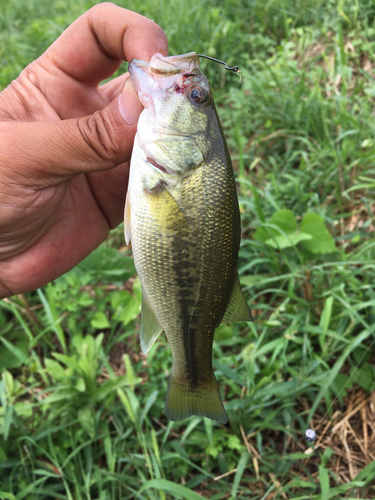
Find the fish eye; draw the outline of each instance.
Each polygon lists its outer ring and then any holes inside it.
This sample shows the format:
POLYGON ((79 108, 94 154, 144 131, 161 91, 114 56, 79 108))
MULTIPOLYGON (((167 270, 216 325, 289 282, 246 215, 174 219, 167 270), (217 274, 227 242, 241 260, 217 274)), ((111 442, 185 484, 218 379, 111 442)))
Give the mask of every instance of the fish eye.
POLYGON ((207 101, 208 95, 208 94, 207 90, 203 87, 199 85, 192 85, 188 90, 188 96, 190 100, 197 104, 201 104, 207 101))

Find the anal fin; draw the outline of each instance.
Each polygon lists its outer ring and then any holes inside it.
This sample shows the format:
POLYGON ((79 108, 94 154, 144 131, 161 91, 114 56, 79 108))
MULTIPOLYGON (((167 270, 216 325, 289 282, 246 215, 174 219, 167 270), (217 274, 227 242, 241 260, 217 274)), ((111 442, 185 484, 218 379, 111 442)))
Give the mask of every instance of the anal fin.
POLYGON ((150 304, 147 296, 143 288, 142 306, 141 311, 141 317, 140 340, 142 352, 146 354, 157 339, 160 334, 163 330, 150 304))
POLYGON ((228 304, 223 318, 221 324, 229 322, 245 321, 247 322, 251 321, 252 322, 254 321, 249 307, 246 301, 241 288, 237 271, 236 276, 230 299, 228 304))

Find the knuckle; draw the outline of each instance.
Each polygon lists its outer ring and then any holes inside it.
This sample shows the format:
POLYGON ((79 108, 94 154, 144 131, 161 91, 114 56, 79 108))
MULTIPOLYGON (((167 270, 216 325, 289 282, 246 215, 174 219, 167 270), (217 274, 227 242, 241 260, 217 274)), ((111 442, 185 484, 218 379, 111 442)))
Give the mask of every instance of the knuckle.
POLYGON ((22 72, 20 76, 26 78, 27 82, 28 81, 37 88, 39 88, 39 82, 38 75, 36 69, 36 60, 35 62, 28 65, 22 72))

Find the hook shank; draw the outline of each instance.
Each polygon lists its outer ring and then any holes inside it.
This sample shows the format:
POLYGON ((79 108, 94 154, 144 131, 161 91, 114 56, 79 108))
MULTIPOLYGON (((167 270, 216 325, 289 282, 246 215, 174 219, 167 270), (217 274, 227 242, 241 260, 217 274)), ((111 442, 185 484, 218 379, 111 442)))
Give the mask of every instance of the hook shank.
POLYGON ((232 67, 228 67, 226 63, 223 61, 216 59, 212 57, 200 54, 198 54, 198 57, 202 57, 213 61, 224 65, 226 70, 229 70, 234 72, 238 72, 239 68, 236 66, 232 67))

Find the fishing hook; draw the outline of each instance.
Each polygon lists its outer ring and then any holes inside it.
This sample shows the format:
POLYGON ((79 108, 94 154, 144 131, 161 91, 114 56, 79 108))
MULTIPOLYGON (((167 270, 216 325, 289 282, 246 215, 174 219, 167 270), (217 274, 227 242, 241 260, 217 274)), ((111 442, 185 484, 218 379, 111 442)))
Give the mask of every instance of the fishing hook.
POLYGON ((228 67, 226 63, 223 61, 221 61, 212 57, 200 54, 198 54, 198 57, 202 57, 213 61, 224 65, 226 70, 230 70, 234 72, 238 72, 239 70, 240 69, 236 66, 232 67, 228 67))

